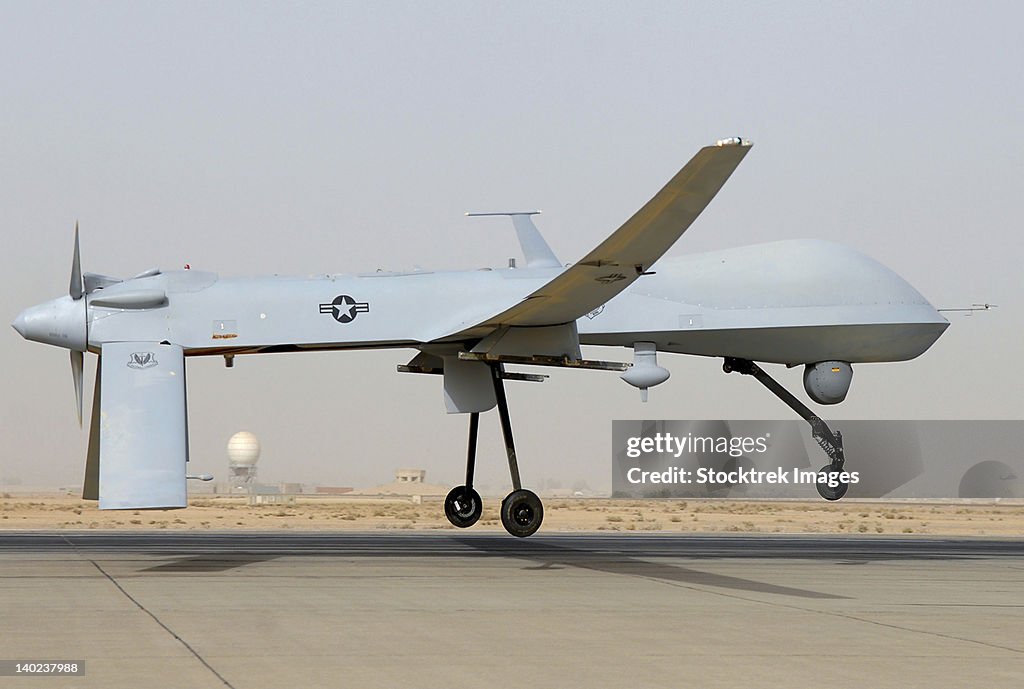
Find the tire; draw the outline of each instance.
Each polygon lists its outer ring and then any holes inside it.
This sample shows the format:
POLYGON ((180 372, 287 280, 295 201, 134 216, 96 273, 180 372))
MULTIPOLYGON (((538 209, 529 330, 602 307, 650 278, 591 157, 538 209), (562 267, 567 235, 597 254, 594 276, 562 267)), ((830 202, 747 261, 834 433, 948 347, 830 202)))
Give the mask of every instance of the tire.
MULTIPOLYGON (((826 500, 831 501, 836 501, 845 496, 849 488, 849 483, 845 482, 839 482, 838 486, 834 487, 829 486, 827 482, 818 481, 815 485, 820 496, 826 500)), ((835 473, 830 464, 826 465, 819 470, 819 473, 835 473)))
POLYGON ((540 498, 532 491, 521 489, 511 493, 503 500, 501 508, 501 518, 503 526, 511 535, 521 538, 528 537, 538 530, 543 520, 543 508, 540 498))
POLYGON ((459 528, 467 528, 475 524, 481 517, 483 508, 481 498, 475 489, 465 486, 456 486, 446 496, 444 506, 445 515, 451 524, 459 528))

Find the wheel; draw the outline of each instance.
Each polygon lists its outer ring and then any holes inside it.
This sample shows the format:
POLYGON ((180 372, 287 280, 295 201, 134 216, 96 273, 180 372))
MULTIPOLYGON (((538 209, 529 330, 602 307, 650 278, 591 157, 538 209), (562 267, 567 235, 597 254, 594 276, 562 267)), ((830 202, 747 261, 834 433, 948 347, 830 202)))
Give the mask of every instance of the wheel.
POLYGON ((445 514, 450 523, 459 528, 467 528, 476 523, 482 515, 482 500, 475 489, 463 485, 454 487, 446 497, 444 505, 445 514))
MULTIPOLYGON (((819 480, 815 485, 820 496, 826 500, 833 501, 839 500, 846 495, 849 487, 849 482, 840 482, 835 486, 830 486, 827 482, 819 480)), ((819 475, 823 473, 827 474, 838 473, 833 470, 831 465, 826 465, 819 470, 819 475)))
POLYGON ((503 525, 510 534, 520 538, 530 536, 538 530, 543 520, 543 507, 541 501, 537 495, 529 490, 521 489, 511 493, 503 500, 501 508, 501 517, 503 525))

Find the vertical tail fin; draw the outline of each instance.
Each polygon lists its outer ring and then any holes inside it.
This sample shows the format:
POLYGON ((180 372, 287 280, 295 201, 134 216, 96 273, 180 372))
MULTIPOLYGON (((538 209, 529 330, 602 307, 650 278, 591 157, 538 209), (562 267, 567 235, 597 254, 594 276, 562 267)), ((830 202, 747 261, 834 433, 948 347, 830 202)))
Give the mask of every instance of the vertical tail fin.
POLYGON ((515 231, 526 261, 526 267, 562 267, 562 265, 534 224, 530 216, 537 214, 541 211, 524 211, 520 212, 505 212, 465 213, 469 217, 496 216, 507 216, 511 218, 515 231))

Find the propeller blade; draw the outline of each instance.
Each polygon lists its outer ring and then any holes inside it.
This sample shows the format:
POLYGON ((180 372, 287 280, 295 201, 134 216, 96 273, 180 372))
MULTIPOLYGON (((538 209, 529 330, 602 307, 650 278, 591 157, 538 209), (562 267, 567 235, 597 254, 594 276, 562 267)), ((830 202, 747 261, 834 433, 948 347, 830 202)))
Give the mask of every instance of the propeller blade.
POLYGON ((81 298, 83 294, 83 284, 80 261, 79 238, 79 232, 78 223, 76 220, 75 231, 74 248, 72 268, 69 290, 69 294, 73 300, 77 300, 81 298))
POLYGON ((85 500, 99 500, 99 451, 101 407, 101 395, 102 355, 97 357, 96 376, 94 386, 90 429, 82 498, 85 500))
POLYGON ((75 394, 77 409, 77 415, 80 427, 83 425, 83 375, 84 353, 80 351, 71 350, 70 355, 75 394))

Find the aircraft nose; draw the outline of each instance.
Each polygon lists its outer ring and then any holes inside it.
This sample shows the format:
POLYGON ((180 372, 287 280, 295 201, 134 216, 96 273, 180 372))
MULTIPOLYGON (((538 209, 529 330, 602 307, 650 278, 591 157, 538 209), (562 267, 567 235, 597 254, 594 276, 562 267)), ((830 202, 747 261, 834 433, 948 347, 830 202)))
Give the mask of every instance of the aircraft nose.
POLYGON ((26 331, 26 319, 25 312, 21 312, 15 319, 11 324, 14 329, 23 337, 25 337, 26 331))
POLYGON ((72 300, 69 295, 45 303, 30 307, 21 312, 12 323, 12 327, 27 340, 39 342, 77 351, 85 351, 87 346, 86 299, 72 300))

